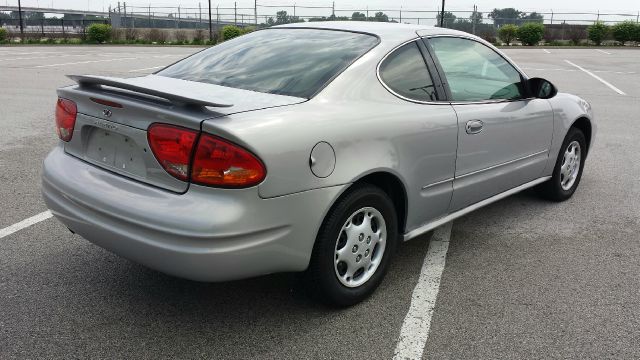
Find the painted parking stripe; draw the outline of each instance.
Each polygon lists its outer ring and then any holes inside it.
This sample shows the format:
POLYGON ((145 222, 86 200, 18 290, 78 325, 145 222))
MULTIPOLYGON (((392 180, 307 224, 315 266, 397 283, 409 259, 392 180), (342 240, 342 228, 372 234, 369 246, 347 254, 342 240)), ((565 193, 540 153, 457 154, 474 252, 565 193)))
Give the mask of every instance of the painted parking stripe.
POLYGON ((25 57, 10 58, 6 58, 0 59, 0 61, 7 61, 22 60, 26 60, 47 59, 55 58, 68 57, 73 57, 92 56, 89 54, 64 54, 66 55, 45 56, 25 57))
POLYGON ((128 58, 118 58, 114 59, 96 60, 83 61, 79 62, 62 63, 54 64, 50 64, 35 66, 35 68, 43 68, 48 67, 63 66, 70 65, 87 64, 91 63, 108 62, 116 61, 135 60, 139 58, 134 57, 130 57, 128 58))
POLYGON ((146 68, 139 69, 129 70, 129 72, 140 72, 144 71, 157 69, 166 67, 164 66, 166 65, 161 65, 163 66, 158 66, 146 68))
POLYGON ((624 92, 595 74, 587 70, 580 66, 575 64, 568 60, 564 61, 571 65, 586 73, 599 81, 610 88, 617 93, 621 95, 627 95, 624 92))
MULTIPOLYGON (((521 67, 522 70, 546 71, 558 71, 573 72, 580 71, 575 69, 557 68, 548 68, 550 69, 542 68, 521 67)), ((601 70, 594 70, 591 72, 596 73, 602 73, 623 74, 635 74, 638 72, 632 71, 623 71, 601 70)))
POLYGON ((450 222, 435 230, 429 246, 425 260, 422 267, 418 282, 413 292, 410 307, 405 317, 394 353, 393 360, 408 359, 421 359, 428 338, 432 315, 435 306, 441 278, 445 263, 451 233, 452 223, 450 222))
POLYGON ((608 52, 600 49, 595 49, 596 51, 609 55, 610 55, 612 54, 608 52))
POLYGON ((41 213, 4 228, 0 230, 0 239, 12 234, 18 231, 50 218, 52 217, 51 211, 46 211, 41 213))
POLYGON ((545 53, 550 54, 552 53, 546 49, 542 49, 545 53))
POLYGON ((557 68, 546 69, 544 68, 534 68, 522 67, 523 70, 527 70, 544 71, 562 71, 573 72, 577 71, 575 69, 557 68))

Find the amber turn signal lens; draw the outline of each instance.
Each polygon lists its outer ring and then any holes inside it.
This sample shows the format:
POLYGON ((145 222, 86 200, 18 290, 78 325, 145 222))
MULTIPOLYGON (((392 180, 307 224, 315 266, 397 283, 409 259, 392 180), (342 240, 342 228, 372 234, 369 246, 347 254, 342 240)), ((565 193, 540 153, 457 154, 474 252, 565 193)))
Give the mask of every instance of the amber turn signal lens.
POLYGON ((266 169, 260 160, 250 152, 235 144, 209 134, 202 134, 199 140, 194 159, 191 176, 191 181, 197 184, 228 188, 241 188, 250 187, 259 184, 266 177, 266 169))

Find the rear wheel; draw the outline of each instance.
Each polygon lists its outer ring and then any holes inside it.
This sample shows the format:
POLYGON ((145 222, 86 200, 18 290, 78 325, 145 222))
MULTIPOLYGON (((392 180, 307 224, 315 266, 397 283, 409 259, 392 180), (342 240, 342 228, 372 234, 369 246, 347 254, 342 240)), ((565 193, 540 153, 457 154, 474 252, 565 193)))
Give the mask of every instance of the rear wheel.
POLYGON ((576 190, 579 184, 582 174, 586 156, 586 141, 583 133, 578 129, 572 127, 567 134, 557 158, 553 173, 552 178, 538 187, 539 193, 546 198, 555 201, 563 201, 569 199, 576 190))
POLYGON ((327 216, 318 234, 305 280, 309 289, 316 298, 330 305, 337 306, 347 306, 355 304, 365 299, 379 286, 387 270, 388 265, 396 247, 397 235, 397 221, 395 209, 391 200, 381 189, 364 183, 354 188, 347 193, 336 203, 327 216))

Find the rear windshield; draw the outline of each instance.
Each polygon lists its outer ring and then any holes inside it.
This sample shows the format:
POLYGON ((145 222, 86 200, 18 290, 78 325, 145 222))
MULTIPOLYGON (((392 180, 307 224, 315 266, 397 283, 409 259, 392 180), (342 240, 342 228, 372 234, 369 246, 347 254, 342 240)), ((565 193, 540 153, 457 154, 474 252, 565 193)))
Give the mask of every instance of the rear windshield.
POLYGON ((371 35, 341 31, 310 29, 269 29, 251 33, 228 41, 198 53, 160 71, 157 75, 262 92, 306 98, 310 98, 338 73, 377 44, 379 39, 371 35))

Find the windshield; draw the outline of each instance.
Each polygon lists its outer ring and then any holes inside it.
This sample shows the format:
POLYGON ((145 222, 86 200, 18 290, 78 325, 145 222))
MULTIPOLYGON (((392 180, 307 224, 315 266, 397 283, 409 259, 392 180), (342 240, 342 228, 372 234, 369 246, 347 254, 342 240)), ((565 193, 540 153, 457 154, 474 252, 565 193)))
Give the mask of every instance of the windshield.
POLYGON ((310 29, 276 29, 254 32, 228 41, 191 56, 157 73, 162 76, 207 83, 262 92, 306 98, 310 98, 338 73, 377 44, 379 39, 371 35, 341 31, 310 29))

